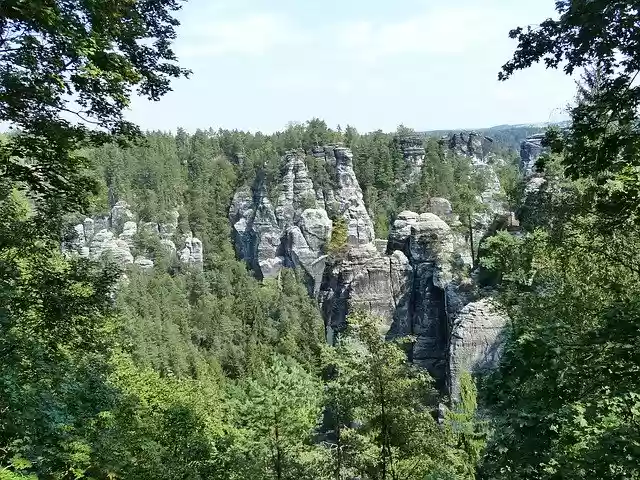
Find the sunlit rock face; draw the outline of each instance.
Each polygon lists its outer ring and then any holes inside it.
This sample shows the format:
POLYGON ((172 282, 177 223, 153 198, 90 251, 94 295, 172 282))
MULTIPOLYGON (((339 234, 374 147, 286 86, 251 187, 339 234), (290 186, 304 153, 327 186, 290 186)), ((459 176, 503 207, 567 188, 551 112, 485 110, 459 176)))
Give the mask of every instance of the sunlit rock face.
POLYGON ((404 294, 405 304, 394 314, 390 335, 394 337, 412 335, 415 339, 408 356, 416 364, 426 368, 441 386, 445 384, 448 324, 445 295, 445 290, 452 280, 451 268, 455 245, 455 235, 450 226, 436 214, 428 212, 420 214, 414 212, 406 211, 400 214, 394 223, 390 233, 389 249, 396 249, 392 255, 402 253, 406 261, 401 267, 401 272, 392 272, 396 277, 405 279, 404 294))
POLYGON ((507 318, 490 299, 486 298, 468 303, 458 312, 452 314, 448 353, 448 372, 447 385, 449 393, 454 400, 458 400, 460 393, 460 376, 467 371, 476 374, 483 373, 497 366, 503 343, 503 331, 506 325, 507 318))
POLYGON ((442 139, 441 144, 445 145, 452 153, 459 155, 467 156, 472 159, 474 164, 485 164, 488 157, 488 153, 485 145, 493 141, 489 138, 475 132, 459 132, 451 135, 442 139))
POLYGON ((179 255, 175 243, 171 240, 177 231, 179 213, 174 211, 167 213, 168 220, 162 223, 136 221, 136 216, 126 202, 120 200, 112 208, 108 216, 87 217, 80 223, 72 227, 67 240, 63 243, 62 248, 66 253, 94 260, 109 259, 122 266, 136 265, 143 269, 149 269, 153 267, 153 260, 147 257, 147 252, 138 251, 136 240, 140 235, 145 236, 149 235, 158 237, 161 244, 166 247, 169 254, 174 255, 186 265, 199 270, 203 269, 204 255, 202 242, 190 233, 179 241, 181 247, 179 255))
POLYGON ((324 247, 331 237, 333 222, 329 217, 325 208, 326 201, 324 195, 315 190, 304 159, 304 152, 292 151, 287 153, 283 159, 283 173, 279 183, 274 187, 276 200, 275 206, 271 201, 268 188, 260 174, 251 188, 243 187, 236 192, 232 201, 229 212, 229 218, 232 228, 234 243, 238 257, 245 261, 260 279, 277 277, 282 269, 288 267, 301 267, 308 275, 310 290, 317 293, 325 266, 324 247))
MULTIPOLYGON (((261 279, 277 277, 284 268, 299 267, 305 272, 311 294, 317 299, 324 318, 328 342, 332 343, 346 326, 349 314, 355 311, 362 311, 378 317, 380 334, 390 339, 407 336, 415 339, 408 349, 409 360, 429 371, 442 391, 456 394, 461 371, 477 371, 501 321, 498 315, 463 292, 455 271, 469 269, 472 265, 469 240, 461 230, 460 220, 447 198, 431 198, 426 213, 404 211, 397 215, 387 239, 376 239, 372 221, 364 203, 362 191, 355 175, 351 150, 340 146, 316 147, 309 155, 328 162, 335 174, 333 188, 315 189, 307 168, 303 152, 288 152, 283 159, 282 176, 277 184, 267 188, 259 174, 253 186, 239 189, 234 196, 229 212, 236 252, 261 279), (334 233, 334 219, 341 219, 346 229, 346 243, 340 254, 327 254, 326 249, 334 233)), ((482 139, 475 135, 457 136, 452 145, 461 154, 470 155, 477 168, 491 168, 483 162, 482 139)), ((496 215, 498 208, 492 203, 500 188, 494 180, 480 200, 489 204, 487 219, 477 219, 477 223, 489 223, 490 215, 496 215)), ((410 142, 403 146, 405 158, 414 163, 417 172, 424 158, 424 148, 410 142)))
POLYGON ((402 154, 405 161, 408 166, 408 176, 407 183, 413 183, 419 180, 424 163, 426 153, 423 144, 424 139, 423 136, 415 134, 408 134, 396 137, 395 141, 402 154))
POLYGON ((545 134, 540 134, 532 135, 522 142, 520 150, 520 160, 521 158, 520 166, 523 173, 528 176, 533 174, 536 161, 541 156, 544 151, 542 144, 545 134))
POLYGON ((338 213, 346 221, 347 227, 349 245, 361 246, 369 244, 373 242, 375 238, 373 223, 367 211, 364 203, 362 191, 355 174, 353 167, 353 155, 349 149, 342 147, 337 147, 335 151, 336 165, 337 187, 335 196, 338 204, 338 213))

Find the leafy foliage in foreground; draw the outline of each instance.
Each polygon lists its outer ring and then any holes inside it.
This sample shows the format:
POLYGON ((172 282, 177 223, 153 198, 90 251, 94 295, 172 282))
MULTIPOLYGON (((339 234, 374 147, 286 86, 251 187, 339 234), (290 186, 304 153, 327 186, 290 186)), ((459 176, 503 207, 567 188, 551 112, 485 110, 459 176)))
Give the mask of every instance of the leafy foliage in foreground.
POLYGON ((436 423, 433 410, 437 396, 426 373, 408 363, 405 352, 398 344, 386 342, 381 335, 376 320, 359 314, 350 317, 346 333, 340 337, 335 349, 328 351, 327 411, 326 422, 329 432, 325 441, 332 452, 331 467, 335 478, 351 478, 356 477, 376 479, 475 478, 475 466, 483 446, 483 440, 470 451, 464 445, 470 440, 476 425, 475 406, 475 392, 466 390, 469 394, 467 401, 446 416, 444 429, 436 423))
MULTIPOLYGON (((488 267, 501 272, 504 302, 511 319, 508 345, 504 352, 500 368, 489 380, 485 392, 488 403, 493 406, 498 423, 485 464, 487 478, 610 478, 638 478, 638 470, 639 384, 639 368, 638 291, 640 276, 625 265, 612 261, 613 249, 595 250, 594 229, 572 231, 573 239, 565 238, 561 245, 555 244, 548 234, 538 232, 511 246, 509 251, 497 249, 492 252, 499 260, 488 267)), ((629 255, 637 260, 640 247, 635 240, 638 231, 631 231, 625 236, 629 255)))
POLYGON ((548 138, 549 143, 556 153, 561 153, 567 176, 573 179, 588 178, 594 180, 589 190, 593 203, 602 215, 604 228, 638 220, 638 193, 640 189, 640 138, 639 125, 640 86, 635 82, 640 65, 639 30, 635 20, 638 14, 637 3, 627 0, 564 1, 555 2, 560 19, 548 19, 535 28, 518 28, 511 31, 510 36, 518 41, 518 47, 512 60, 504 65, 499 77, 504 81, 517 72, 542 60, 550 68, 562 67, 567 74, 583 68, 587 69, 586 88, 581 87, 579 101, 570 109, 571 121, 565 135, 561 135, 556 128, 548 138))
POLYGON ((51 1, 44 4, 27 0, 7 0, 0 4, 0 121, 9 123, 17 131, 10 141, 0 145, 0 165, 6 178, 23 183, 41 200, 38 213, 43 213, 43 220, 67 208, 86 206, 87 194, 96 188, 96 184, 87 173, 88 164, 83 156, 78 154, 78 148, 111 142, 115 134, 122 140, 134 138, 139 132, 138 127, 123 119, 123 111, 128 107, 133 89, 153 100, 157 100, 170 89, 170 80, 189 73, 176 65, 171 45, 178 22, 172 15, 181 7, 178 0, 117 3, 109 2, 51 1))
POLYGON ((556 1, 560 19, 544 21, 539 27, 513 30, 511 36, 520 42, 513 59, 503 67, 502 79, 543 59, 548 67, 563 67, 568 74, 578 68, 587 67, 575 106, 571 109, 572 123, 565 132, 553 131, 546 136, 555 155, 544 158, 539 167, 545 174, 545 183, 538 191, 530 191, 522 212, 525 235, 519 239, 497 238, 488 243, 483 263, 502 289, 502 301, 512 321, 500 368, 488 381, 484 392, 497 422, 482 470, 483 479, 508 479, 635 479, 640 478, 640 329, 639 317, 640 253, 638 222, 638 103, 640 91, 635 79, 638 69, 638 47, 637 4, 627 1, 575 1, 556 1))

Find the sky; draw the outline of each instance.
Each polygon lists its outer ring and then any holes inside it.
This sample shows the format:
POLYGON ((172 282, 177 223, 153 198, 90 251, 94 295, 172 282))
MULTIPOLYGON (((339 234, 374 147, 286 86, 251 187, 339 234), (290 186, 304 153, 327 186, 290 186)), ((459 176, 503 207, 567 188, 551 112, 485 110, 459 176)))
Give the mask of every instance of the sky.
POLYGON ((189 0, 178 15, 181 23, 174 49, 182 66, 192 70, 191 78, 174 81, 173 90, 158 103, 136 98, 127 117, 147 130, 221 128, 271 132, 284 129, 289 122, 302 122, 318 116, 331 127, 353 125, 360 131, 384 130, 391 131, 401 124, 420 130, 478 128, 496 125, 558 121, 566 118, 565 111, 575 92, 575 82, 561 71, 547 70, 540 65, 519 73, 506 83, 497 81, 497 73, 512 54, 517 44, 507 36, 512 27, 538 24, 555 13, 553 0, 189 0))

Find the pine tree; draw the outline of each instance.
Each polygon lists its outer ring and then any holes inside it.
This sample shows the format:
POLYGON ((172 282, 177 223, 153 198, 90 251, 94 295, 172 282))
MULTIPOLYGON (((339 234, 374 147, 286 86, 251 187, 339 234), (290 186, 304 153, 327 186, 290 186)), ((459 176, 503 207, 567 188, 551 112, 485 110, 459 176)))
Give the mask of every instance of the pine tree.
POLYGON ((443 434, 434 420, 428 404, 433 401, 430 380, 426 374, 408 364, 405 353, 398 345, 384 340, 376 319, 357 314, 349 317, 347 332, 341 333, 334 352, 329 352, 327 362, 327 425, 331 433, 329 442, 333 460, 333 478, 345 479, 357 476, 379 480, 421 479, 430 473, 436 473, 446 466, 447 449, 443 434))

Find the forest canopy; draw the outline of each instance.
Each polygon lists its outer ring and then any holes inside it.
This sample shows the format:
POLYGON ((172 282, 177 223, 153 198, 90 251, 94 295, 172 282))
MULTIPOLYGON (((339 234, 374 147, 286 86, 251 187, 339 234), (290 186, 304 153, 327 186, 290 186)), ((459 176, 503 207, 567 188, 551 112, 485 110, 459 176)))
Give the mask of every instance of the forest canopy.
MULTIPOLYGON (((126 119, 125 112, 135 94, 157 101, 170 90, 172 80, 190 75, 173 53, 180 0, 110 2, 6 0, 0 3, 0 121, 12 127, 0 143, 0 480, 71 479, 307 480, 640 479, 640 280, 638 86, 640 32, 637 4, 623 0, 556 1, 557 18, 510 32, 518 47, 498 76, 503 81, 539 62, 570 74, 583 72, 568 124, 548 130, 534 175, 525 178, 519 169, 518 144, 538 127, 494 128, 478 133, 491 138, 483 160, 498 177, 501 199, 518 225, 497 226, 471 250, 473 295, 489 295, 508 318, 498 366, 483 376, 461 375, 457 398, 447 398, 427 372, 412 362, 406 348, 416 337, 384 339, 375 316, 354 310, 332 346, 327 344, 323 316, 299 269, 285 268, 275 279, 258 280, 235 255, 228 215, 233 193, 261 176, 271 194, 282 176, 282 155, 294 149, 303 157, 315 190, 333 189, 335 167, 313 155, 326 145, 344 144, 353 151, 355 173, 378 238, 386 238, 397 215, 404 210, 425 211, 433 197, 450 199, 463 230, 473 231, 473 219, 483 208, 483 194, 490 185, 475 155, 452 150, 437 132, 416 132, 401 124, 395 132, 359 132, 352 126, 331 128, 318 117, 269 135, 228 129, 145 133, 126 119), (153 267, 148 269, 68 255, 61 248, 68 227, 85 217, 104 214, 125 200, 141 222, 160 222, 177 210, 176 235, 196 235, 204 245, 203 269, 192 268, 166 253, 157 237, 136 233, 135 247, 153 254, 153 267), (425 154, 416 176, 402 147, 407 138, 425 154)), ((345 256, 347 225, 337 218, 329 256, 345 256)))

